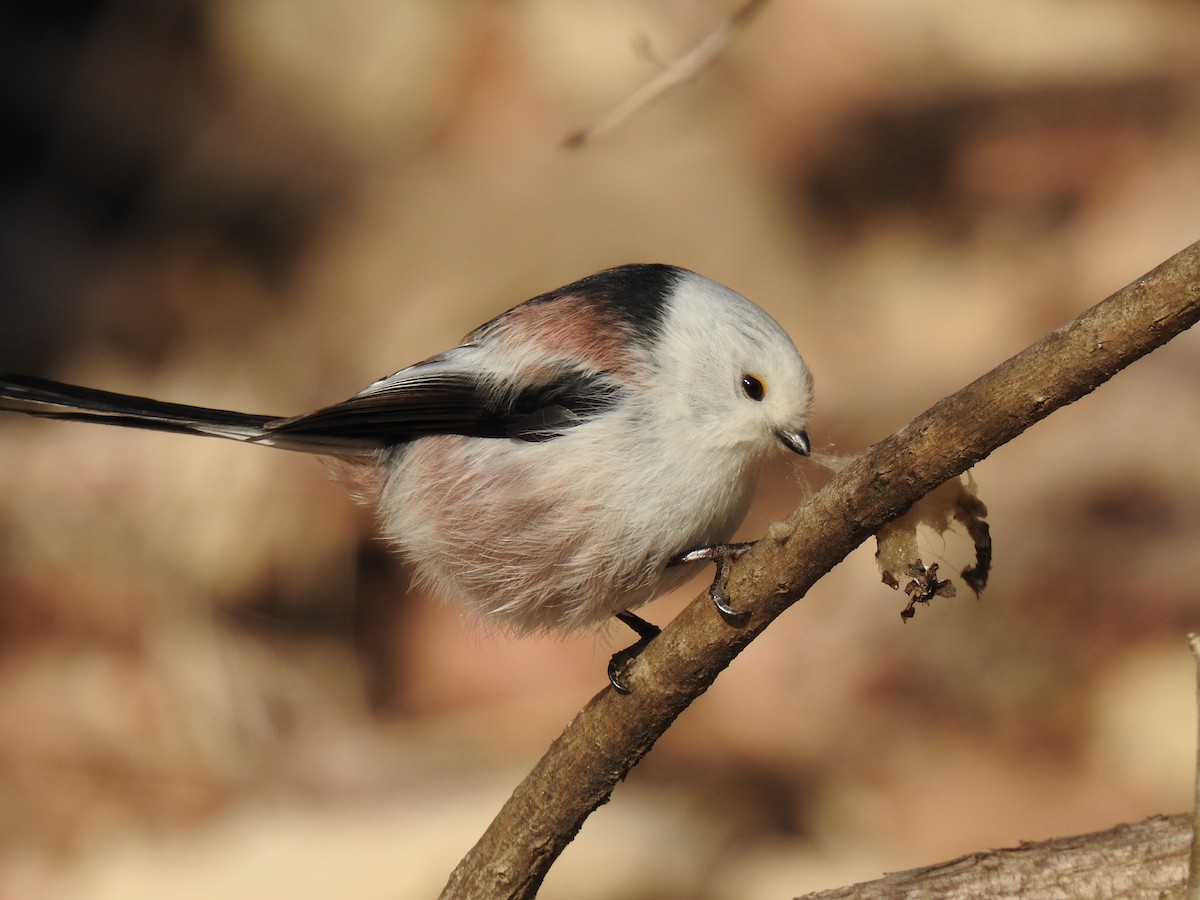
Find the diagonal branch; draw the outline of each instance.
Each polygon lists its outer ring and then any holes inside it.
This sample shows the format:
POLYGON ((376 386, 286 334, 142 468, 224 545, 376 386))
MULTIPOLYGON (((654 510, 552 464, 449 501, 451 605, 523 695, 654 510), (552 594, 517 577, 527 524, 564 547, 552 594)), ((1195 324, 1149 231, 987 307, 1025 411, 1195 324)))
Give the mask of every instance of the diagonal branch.
POLYGON ((607 801, 618 781, 643 757, 672 722, 766 626, 863 541, 935 487, 961 473, 1053 411, 1086 395, 1126 366, 1200 320, 1200 245, 1198 241, 1139 279, 932 408, 858 458, 792 514, 734 566, 729 586, 733 604, 751 612, 743 628, 729 626, 704 596, 690 604, 645 651, 629 672, 630 695, 603 690, 577 715, 508 800, 488 829, 451 875, 443 897, 533 897, 551 865, 593 810, 607 801))

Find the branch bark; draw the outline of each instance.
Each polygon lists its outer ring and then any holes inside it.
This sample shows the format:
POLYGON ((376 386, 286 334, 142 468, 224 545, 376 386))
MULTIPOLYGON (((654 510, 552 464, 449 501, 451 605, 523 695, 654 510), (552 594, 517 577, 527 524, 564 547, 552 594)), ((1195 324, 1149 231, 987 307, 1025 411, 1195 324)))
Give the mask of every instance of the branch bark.
POLYGON ((1187 877, 1191 825, 1189 813, 1156 817, 1131 825, 1123 825, 1101 832, 1021 845, 1017 848, 973 854, 934 866, 891 874, 875 881, 806 895, 798 900, 890 900, 897 897, 936 897, 942 900, 988 900, 999 897, 1104 897, 1110 900, 1141 900, 1180 896, 1187 877))
MULTIPOLYGON (((1200 733, 1198 733, 1197 754, 1191 829, 1191 837, 1186 896, 1188 900, 1200 900, 1200 820, 1196 817, 1200 817, 1200 733)), ((1197 682, 1196 697, 1198 714, 1197 722, 1200 727, 1200 635, 1192 633, 1188 636, 1190 648, 1197 667, 1197 682)))
POLYGON ((733 605, 750 613, 742 628, 723 621, 706 596, 697 599, 663 630, 632 666, 628 678, 633 693, 621 696, 607 688, 592 699, 553 743, 452 874, 442 897, 533 897, 555 859, 578 832, 589 813, 608 800, 617 782, 642 758, 676 718, 763 629, 853 549, 935 487, 961 473, 1057 409, 1089 393, 1120 370, 1200 320, 1200 245, 1199 241, 958 392, 946 398, 847 466, 735 564, 728 584, 733 605))

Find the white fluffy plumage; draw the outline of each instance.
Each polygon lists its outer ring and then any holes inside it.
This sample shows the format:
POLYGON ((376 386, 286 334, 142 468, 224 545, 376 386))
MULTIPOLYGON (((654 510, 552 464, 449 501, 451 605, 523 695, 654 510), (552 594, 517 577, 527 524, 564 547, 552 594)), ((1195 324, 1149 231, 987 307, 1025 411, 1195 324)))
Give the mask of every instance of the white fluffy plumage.
MULTIPOLYGON (((671 558, 682 551, 727 541, 745 517, 763 457, 782 446, 781 435, 802 435, 812 400, 812 378, 790 338, 766 313, 738 294, 694 273, 679 271, 666 300, 660 329, 650 349, 631 353, 616 368, 626 393, 614 408, 545 442, 516 442, 444 435, 420 440, 401 452, 378 497, 385 530, 437 595, 460 600, 475 616, 526 632, 542 629, 569 630, 601 622, 617 612, 638 607, 690 577, 691 566, 667 567, 671 558), (741 380, 747 376, 759 379, 766 389, 760 401, 748 396, 741 380)), ((528 330, 513 335, 488 332, 452 361, 469 369, 495 352, 494 343, 519 342, 520 350, 507 357, 505 371, 535 370, 548 364, 543 347, 570 346, 570 337, 561 333, 530 347, 528 330)), ((567 318, 582 301, 577 293, 556 300, 567 318)), ((588 355, 575 346, 573 359, 588 355)), ((605 371, 599 360, 590 370, 605 371)))

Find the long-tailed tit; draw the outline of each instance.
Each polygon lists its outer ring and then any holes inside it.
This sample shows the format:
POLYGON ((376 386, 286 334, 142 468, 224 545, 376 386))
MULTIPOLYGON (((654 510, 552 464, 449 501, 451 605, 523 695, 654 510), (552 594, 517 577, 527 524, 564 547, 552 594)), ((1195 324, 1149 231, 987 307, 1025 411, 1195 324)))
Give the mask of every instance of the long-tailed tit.
POLYGON ((526 301, 472 331, 461 345, 381 379, 346 401, 297 417, 255 415, 156 401, 18 375, 0 376, 0 408, 38 416, 212 436, 330 456, 376 506, 385 533, 438 596, 457 598, 474 615, 521 632, 577 629, 616 616, 638 632, 638 644, 613 656, 609 677, 620 691, 624 667, 658 631, 630 611, 683 582, 699 558, 719 562, 713 597, 726 614, 736 614, 723 598, 721 572, 740 547, 724 545, 745 516, 764 456, 780 447, 805 455, 810 451, 805 427, 812 400, 812 377, 790 338, 769 315, 739 294, 690 271, 666 265, 628 265, 607 270, 526 301))

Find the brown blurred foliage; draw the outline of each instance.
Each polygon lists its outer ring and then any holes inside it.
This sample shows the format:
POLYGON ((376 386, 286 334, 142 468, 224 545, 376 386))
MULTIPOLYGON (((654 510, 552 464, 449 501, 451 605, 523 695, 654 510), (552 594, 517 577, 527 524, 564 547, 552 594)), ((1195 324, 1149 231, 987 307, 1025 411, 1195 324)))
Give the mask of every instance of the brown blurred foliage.
MULTIPOLYGON (((54 8, 22 2, 0 13, 7 156, 0 183, 0 367, 186 402, 286 414, 344 398, 378 376, 445 347, 483 319, 524 298, 611 264, 657 260, 692 267, 756 299, 790 330, 817 376, 816 445, 852 454, 1196 238, 1200 230, 1200 8, 1184 0, 979 4, 828 0, 769 4, 710 70, 581 152, 560 143, 700 39, 737 5, 670 0, 287 3, 280 0, 99 0, 54 8)), ((510 640, 418 596, 361 511, 313 460, 233 444, 5 418, 0 431, 0 890, 11 897, 427 896, 436 890, 526 768, 604 678, 607 636, 510 640)), ((1186 633, 1200 617, 1192 554, 1199 543, 1200 343, 1188 334, 1002 450, 974 471, 996 543, 992 581, 982 599, 938 600, 905 625, 865 546, 770 630, 675 727, 584 830, 545 883, 545 897, 783 897, 992 846, 1103 827, 1190 803, 1194 730, 1186 633)), ((781 463, 768 474, 746 536, 788 510, 821 474, 781 463)), ((957 548, 938 539, 928 552, 953 570, 957 548)), ((684 596, 658 601, 646 614, 664 621, 684 596)))

